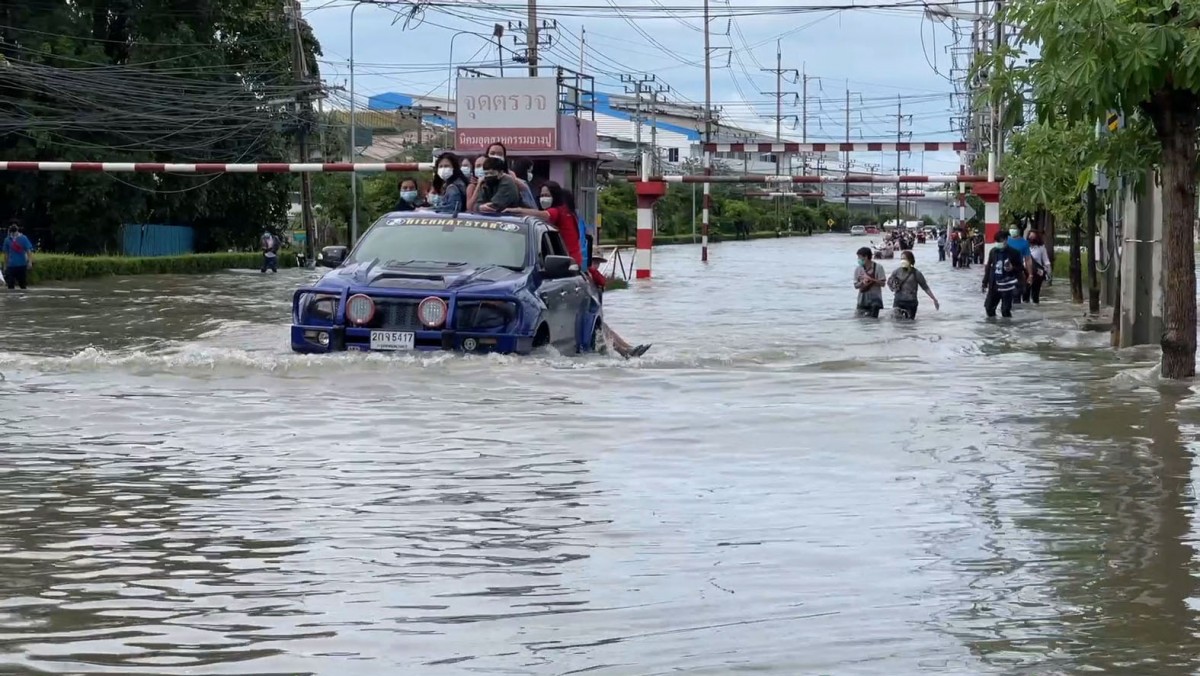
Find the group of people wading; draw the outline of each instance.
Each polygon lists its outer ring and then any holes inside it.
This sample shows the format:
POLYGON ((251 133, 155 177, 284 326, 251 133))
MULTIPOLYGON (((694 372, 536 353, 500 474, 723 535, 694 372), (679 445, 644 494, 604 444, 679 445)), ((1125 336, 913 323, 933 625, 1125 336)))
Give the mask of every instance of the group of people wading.
MULTIPOLYGON (((1042 286, 1052 279, 1052 264, 1041 232, 1031 229, 1023 236, 1020 228, 1013 228, 1008 232, 997 232, 994 245, 984 258, 984 238, 980 233, 955 231, 949 237, 945 231, 939 233, 937 241, 939 261, 944 262, 949 247, 953 268, 968 269, 972 262, 985 264, 981 288, 985 296, 984 307, 987 317, 995 317, 998 309, 1002 317, 1011 317, 1013 306, 1023 303, 1040 303, 1042 286)), ((861 317, 878 317, 884 306, 883 289, 886 285, 893 293, 893 311, 898 318, 915 319, 921 290, 932 299, 937 310, 941 306, 929 287, 924 275, 916 267, 915 256, 911 250, 901 251, 900 267, 889 276, 879 262, 874 260, 871 249, 864 246, 857 251, 858 264, 854 272, 854 288, 858 290, 856 314, 861 317)))

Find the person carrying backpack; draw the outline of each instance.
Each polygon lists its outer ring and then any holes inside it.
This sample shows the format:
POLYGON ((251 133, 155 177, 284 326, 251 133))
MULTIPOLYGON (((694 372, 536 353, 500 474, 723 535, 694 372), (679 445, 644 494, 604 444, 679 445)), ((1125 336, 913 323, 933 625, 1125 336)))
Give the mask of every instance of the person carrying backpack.
POLYGON ((22 233, 15 218, 9 225, 8 234, 3 243, 3 252, 5 259, 5 269, 3 277, 9 290, 19 286, 22 290, 27 288, 28 269, 32 266, 33 261, 32 256, 33 246, 30 240, 22 233))

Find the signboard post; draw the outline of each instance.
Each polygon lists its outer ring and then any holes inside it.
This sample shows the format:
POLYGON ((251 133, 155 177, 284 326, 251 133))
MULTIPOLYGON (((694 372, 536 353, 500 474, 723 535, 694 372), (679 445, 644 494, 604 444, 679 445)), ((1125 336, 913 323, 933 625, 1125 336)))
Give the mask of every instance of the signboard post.
POLYGON ((456 151, 483 151, 490 143, 501 142, 510 150, 558 150, 558 78, 481 78, 458 78, 456 105, 456 151))

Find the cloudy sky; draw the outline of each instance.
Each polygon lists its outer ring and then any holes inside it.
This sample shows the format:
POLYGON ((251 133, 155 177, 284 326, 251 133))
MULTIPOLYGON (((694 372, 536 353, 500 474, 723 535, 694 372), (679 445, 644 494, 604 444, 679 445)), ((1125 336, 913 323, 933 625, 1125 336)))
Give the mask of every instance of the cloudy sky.
MULTIPOLYGON (((808 141, 838 141, 846 138, 846 89, 850 89, 850 139, 895 141, 897 96, 904 111, 903 129, 914 140, 958 140, 960 133, 950 129, 953 53, 962 67, 969 36, 955 34, 951 25, 926 19, 918 9, 863 9, 818 12, 814 6, 849 6, 849 0, 712 0, 713 100, 727 122, 773 132, 774 96, 775 76, 760 69, 775 67, 777 39, 782 47, 783 65, 809 74, 808 141)), ((581 35, 586 35, 583 70, 596 77, 597 91, 621 92, 620 74, 653 74, 671 89, 668 97, 702 104, 704 97, 703 40, 700 0, 543 0, 539 18, 558 21, 551 48, 542 52, 541 61, 579 69, 581 35)), ((490 35, 493 25, 525 20, 525 0, 443 0, 414 13, 412 0, 390 6, 364 5, 355 11, 353 45, 358 106, 364 106, 368 96, 388 92, 445 96, 450 62, 450 39, 458 30, 490 35)), ((304 10, 323 47, 322 75, 331 83, 349 87, 351 3, 347 0, 303 0, 304 10)), ((497 63, 496 41, 466 33, 454 39, 454 64, 492 66, 497 63)), ((957 173, 958 159, 951 153, 915 153, 901 160, 912 173, 957 173)), ((856 155, 856 160, 895 169, 895 155, 856 155)), ((783 114, 800 114, 801 107, 786 99, 783 114)), ((784 136, 799 141, 801 131, 785 124, 784 136)), ((520 52, 524 48, 505 36, 503 47, 520 52)), ((784 81, 784 91, 801 91, 801 84, 784 81)), ((858 4, 882 5, 881 0, 859 0, 858 4)))

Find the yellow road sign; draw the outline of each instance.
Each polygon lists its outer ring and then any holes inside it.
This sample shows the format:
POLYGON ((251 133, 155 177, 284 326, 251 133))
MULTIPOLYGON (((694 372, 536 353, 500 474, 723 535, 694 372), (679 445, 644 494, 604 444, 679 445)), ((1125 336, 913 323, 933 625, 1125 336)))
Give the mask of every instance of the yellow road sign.
POLYGON ((835 223, 836 222, 832 219, 828 219, 827 222, 827 226, 828 226, 832 227, 835 223))
POLYGON ((1120 115, 1117 113, 1109 113, 1107 120, 1107 127, 1110 132, 1114 132, 1118 130, 1120 126, 1120 115))

